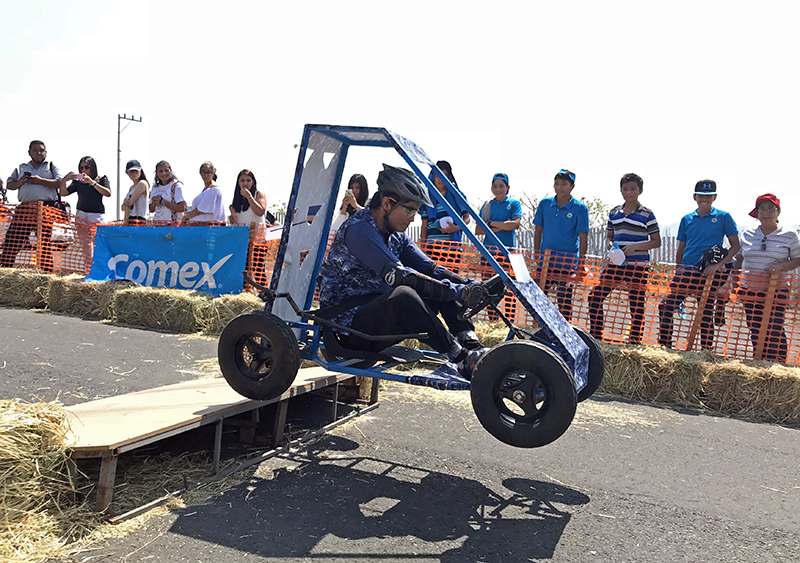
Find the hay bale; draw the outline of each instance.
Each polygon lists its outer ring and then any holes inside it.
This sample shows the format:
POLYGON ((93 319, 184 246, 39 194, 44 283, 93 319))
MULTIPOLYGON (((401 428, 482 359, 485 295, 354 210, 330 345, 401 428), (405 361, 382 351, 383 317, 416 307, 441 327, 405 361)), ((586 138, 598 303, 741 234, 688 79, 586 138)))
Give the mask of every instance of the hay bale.
POLYGON ((84 506, 75 506, 69 499, 75 492, 67 471, 68 452, 66 446, 67 419, 64 409, 56 403, 27 404, 17 400, 0 400, 0 472, 3 484, 3 493, 0 499, 0 561, 37 561, 63 554, 66 545, 84 534, 88 527, 99 525, 100 517, 84 506))
POLYGON ((800 424, 800 369, 788 367, 763 361, 748 361, 730 360, 723 363, 711 366, 706 384, 706 403, 711 409, 727 414, 751 420, 758 420, 789 424, 800 424))
POLYGON ((137 283, 126 280, 118 280, 102 282, 83 282, 83 276, 77 275, 72 275, 64 277, 54 277, 50 282, 48 298, 48 309, 76 316, 112 320, 116 317, 116 312, 114 308, 114 293, 125 288, 136 287, 137 283))
POLYGON ((33 270, 18 268, 0 268, 0 303, 16 307, 37 308, 44 308, 47 304, 49 283, 52 276, 33 270))
POLYGON ((600 343, 605 357, 606 368, 604 380, 601 386, 602 391, 641 401, 652 402, 667 402, 688 407, 702 408, 704 391, 703 385, 706 378, 705 361, 712 358, 709 354, 695 353, 684 353, 650 346, 621 347, 600 343))
POLYGON ((196 309, 205 306, 201 303, 195 304, 196 299, 203 301, 213 299, 210 295, 199 292, 174 289, 154 288, 137 286, 120 290, 115 292, 112 306, 116 313, 114 320, 119 323, 181 333, 190 333, 197 332, 199 328, 195 313, 196 309))
POLYGON ((263 310, 265 304, 253 293, 246 292, 237 294, 229 294, 210 300, 196 300, 195 305, 195 314, 197 318, 198 327, 204 334, 213 336, 221 333, 224 328, 232 319, 240 314, 257 310, 263 310))

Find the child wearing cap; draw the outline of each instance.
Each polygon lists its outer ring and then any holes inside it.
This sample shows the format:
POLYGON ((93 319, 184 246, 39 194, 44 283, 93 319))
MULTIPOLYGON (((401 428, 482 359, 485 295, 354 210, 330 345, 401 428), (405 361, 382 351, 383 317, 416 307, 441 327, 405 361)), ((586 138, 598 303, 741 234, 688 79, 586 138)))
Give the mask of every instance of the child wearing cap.
MULTIPOLYGON (((480 213, 482 219, 505 247, 515 247, 515 231, 520 227, 521 217, 521 204, 518 200, 508 197, 510 187, 508 175, 501 173, 496 173, 492 179, 491 190, 493 198, 483 204, 480 213)), ((476 234, 481 235, 486 234, 480 227, 476 227, 476 234)), ((494 248, 492 245, 486 248, 494 248)))
MULTIPOLYGON (((508 175, 504 173, 498 173, 493 176, 491 188, 493 199, 486 201, 481 208, 480 214, 481 218, 506 248, 516 247, 515 232, 520 226, 521 220, 521 203, 517 200, 509 197, 510 184, 508 175)), ((492 253, 504 269, 508 264, 502 252, 489 242, 485 240, 487 249, 492 253)), ((487 313, 491 321, 497 320, 497 312, 488 308, 487 313)), ((510 302, 506 300, 506 315, 511 314, 510 302)), ((475 234, 482 235, 487 234, 477 225, 475 234)))
POLYGON ((673 324, 674 310, 683 303, 688 296, 693 295, 699 297, 702 293, 707 278, 713 277, 714 281, 711 288, 711 297, 707 299, 700 327, 700 349, 713 349, 714 329, 712 319, 714 304, 714 295, 724 281, 719 271, 739 253, 740 245, 737 226, 729 213, 717 209, 712 206, 717 197, 717 186, 713 180, 702 180, 696 183, 693 197, 697 204, 697 209, 681 219, 677 236, 678 244, 675 260, 677 267, 666 298, 659 305, 660 324, 659 333, 659 345, 672 348, 673 324), (704 255, 715 248, 720 248, 726 237, 731 247, 723 253, 720 260, 707 265, 704 255))
POLYGON ((589 300, 590 331, 592 336, 599 340, 603 336, 604 319, 603 302, 613 289, 627 288, 631 323, 629 337, 629 344, 639 344, 642 336, 649 265, 649 250, 660 247, 661 241, 658 223, 652 211, 639 202, 639 197, 643 191, 643 179, 636 174, 630 173, 624 175, 620 180, 620 189, 624 203, 615 207, 610 211, 607 226, 607 237, 609 250, 615 242, 624 254, 624 263, 617 265, 611 263, 602 271, 598 284, 590 293, 589 300))
POLYGON ((767 193, 758 197, 754 208, 749 215, 759 220, 760 227, 745 230, 740 236, 741 250, 735 259, 733 275, 724 288, 724 293, 739 287, 738 299, 743 305, 751 338, 754 358, 758 350, 759 340, 763 341, 762 352, 757 358, 781 362, 786 362, 788 353, 788 343, 784 327, 785 312, 789 296, 788 280, 782 279, 773 289, 772 308, 766 316, 767 322, 764 328, 765 307, 770 291, 770 280, 773 275, 788 272, 800 266, 800 238, 796 232, 779 225, 780 201, 774 194, 767 193))
POLYGON ((569 321, 572 314, 573 283, 567 281, 576 268, 582 268, 588 244, 589 222, 588 208, 584 203, 574 198, 571 193, 575 185, 575 173, 563 168, 555 175, 554 184, 555 196, 542 199, 534 215, 534 251, 537 256, 550 250, 547 279, 542 288, 545 294, 553 285, 557 285, 557 303, 564 317, 569 321))

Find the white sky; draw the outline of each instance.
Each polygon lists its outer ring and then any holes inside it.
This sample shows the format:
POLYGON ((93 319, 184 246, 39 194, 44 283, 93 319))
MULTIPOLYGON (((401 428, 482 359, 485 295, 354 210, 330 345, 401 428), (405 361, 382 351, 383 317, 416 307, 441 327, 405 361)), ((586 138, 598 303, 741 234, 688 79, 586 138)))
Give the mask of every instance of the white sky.
MULTIPOLYGON (((489 2, 273 2, 0 0, 4 32, 0 36, 0 172, 4 180, 26 157, 29 140, 43 139, 51 159, 65 172, 76 169, 80 157, 91 154, 115 187, 117 113, 143 117, 122 133, 122 193, 129 187, 123 164, 132 157, 141 161, 151 181, 156 160, 167 159, 184 184, 188 202, 202 189, 198 169, 205 159, 215 163, 226 199, 232 198, 236 175, 241 168, 252 168, 270 203, 288 199, 304 123, 384 126, 420 144, 434 160, 450 160, 460 186, 474 205, 490 197, 489 186, 494 172, 509 173, 513 193, 552 195, 552 177, 563 166, 577 172, 575 196, 599 197, 612 204, 619 203, 618 179, 624 172, 637 172, 646 180, 642 200, 665 227, 693 209, 693 183, 706 177, 718 181, 718 208, 730 211, 741 227, 755 224, 747 215, 759 193, 773 192, 782 199, 784 224, 800 224, 797 168, 800 88, 796 77, 800 38, 795 29, 800 4, 793 2, 489 2)), ((365 173, 372 192, 381 161, 398 161, 388 149, 353 148, 344 174, 365 173)), ((106 215, 115 218, 116 188, 106 215)))

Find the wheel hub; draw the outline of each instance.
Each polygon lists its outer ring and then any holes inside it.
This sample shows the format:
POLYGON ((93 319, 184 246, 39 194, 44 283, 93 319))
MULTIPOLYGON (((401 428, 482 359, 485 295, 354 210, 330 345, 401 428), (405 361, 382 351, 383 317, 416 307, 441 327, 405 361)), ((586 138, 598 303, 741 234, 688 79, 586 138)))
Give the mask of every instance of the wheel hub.
POLYGON ((527 398, 526 394, 524 391, 520 390, 515 390, 512 394, 512 399, 515 403, 519 404, 523 404, 527 398))

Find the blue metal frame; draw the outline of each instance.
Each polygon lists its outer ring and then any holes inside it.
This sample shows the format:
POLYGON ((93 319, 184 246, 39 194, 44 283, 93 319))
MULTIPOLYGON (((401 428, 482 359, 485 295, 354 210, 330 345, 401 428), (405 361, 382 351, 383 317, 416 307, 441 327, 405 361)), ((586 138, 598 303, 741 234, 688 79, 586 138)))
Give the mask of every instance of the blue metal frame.
MULTIPOLYGON (((338 191, 330 200, 325 211, 324 233, 329 232, 338 201, 338 192, 348 151, 350 146, 394 147, 407 164, 427 187, 434 200, 445 207, 470 241, 503 280, 507 287, 535 319, 548 336, 548 340, 533 338, 555 349, 565 360, 574 373, 577 391, 586 385, 588 369, 588 349, 556 310, 557 318, 553 317, 552 311, 547 311, 550 322, 537 311, 536 306, 555 309, 534 283, 522 284, 510 278, 486 247, 487 242, 508 258, 508 251, 475 210, 471 208, 463 194, 435 164, 420 147, 384 128, 328 125, 305 125, 288 207, 290 215, 294 214, 311 132, 315 131, 342 142, 342 150, 336 172, 333 189, 338 191), (480 241, 450 204, 421 170, 409 151, 415 152, 417 157, 432 169, 454 195, 456 200, 472 217, 485 233, 486 242, 480 241), (381 135, 383 139, 353 139, 347 133, 381 135), (554 321, 556 325, 563 323, 557 331, 549 325, 554 321)), ((421 384, 450 389, 468 389, 470 383, 446 368, 447 364, 428 375, 440 377, 431 381, 412 381, 419 376, 387 373, 397 363, 385 363, 369 369, 354 368, 349 365, 359 360, 343 360, 329 362, 319 356, 319 349, 323 346, 319 326, 301 322, 291 322, 291 326, 306 335, 307 353, 301 356, 330 370, 355 375, 421 384)), ((277 290, 294 216, 285 221, 270 287, 277 290)), ((324 235, 319 242, 319 248, 314 265, 312 280, 318 277, 324 257, 328 238, 324 235)), ((302 309, 310 310, 316 288, 311 284, 304 295, 302 309)), ((441 354, 421 350, 429 358, 447 360, 441 354)), ((264 308, 269 312, 272 306, 268 303, 264 308)))

